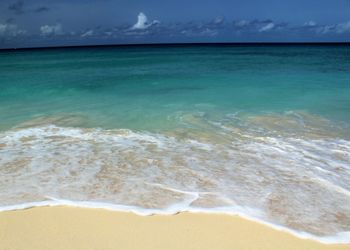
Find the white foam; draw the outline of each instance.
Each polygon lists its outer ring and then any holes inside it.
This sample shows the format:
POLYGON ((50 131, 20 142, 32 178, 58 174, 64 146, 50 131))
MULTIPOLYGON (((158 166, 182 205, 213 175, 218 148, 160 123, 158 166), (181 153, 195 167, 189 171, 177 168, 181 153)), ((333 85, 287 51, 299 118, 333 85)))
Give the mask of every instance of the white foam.
POLYGON ((300 237, 314 239, 326 243, 349 243, 350 185, 350 141, 337 138, 324 138, 320 139, 260 136, 240 130, 237 138, 236 128, 228 129, 219 129, 220 124, 215 124, 215 129, 209 126, 202 133, 196 131, 185 138, 152 133, 126 130, 114 130, 65 128, 52 125, 6 131, 0 135, 0 211, 22 209, 38 206, 58 206, 62 205, 106 209, 118 211, 129 211, 140 215, 161 214, 173 214, 186 211, 193 212, 220 213, 239 215, 294 234, 300 237))

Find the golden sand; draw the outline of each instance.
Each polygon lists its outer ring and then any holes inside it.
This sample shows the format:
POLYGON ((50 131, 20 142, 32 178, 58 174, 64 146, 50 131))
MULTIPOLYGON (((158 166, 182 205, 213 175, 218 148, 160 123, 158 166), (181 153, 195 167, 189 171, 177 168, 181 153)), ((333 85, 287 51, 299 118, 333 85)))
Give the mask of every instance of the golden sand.
POLYGON ((42 207, 16 211, 0 212, 0 250, 82 250, 153 249, 179 249, 183 250, 190 249, 241 249, 309 249, 350 249, 350 245, 326 245, 310 240, 303 240, 284 232, 273 229, 259 223, 253 222, 236 216, 205 214, 182 213, 174 216, 140 216, 130 213, 115 212, 97 209, 87 209, 67 207, 42 207))

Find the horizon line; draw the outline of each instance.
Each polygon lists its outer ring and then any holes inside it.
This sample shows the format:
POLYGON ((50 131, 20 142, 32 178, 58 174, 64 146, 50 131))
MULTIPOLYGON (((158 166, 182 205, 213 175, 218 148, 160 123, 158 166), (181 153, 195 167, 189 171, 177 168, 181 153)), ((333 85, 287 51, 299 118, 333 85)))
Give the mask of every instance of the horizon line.
POLYGON ((23 47, 15 48, 17 47, 9 48, 0 48, 0 52, 5 51, 10 51, 33 50, 58 49, 64 49, 87 48, 96 48, 119 47, 173 47, 180 46, 178 47, 193 46, 251 46, 274 46, 279 45, 283 46, 288 45, 322 45, 320 46, 329 45, 350 45, 350 42, 193 42, 185 42, 181 43, 136 43, 114 44, 103 44, 71 45, 49 46, 43 46, 23 47))

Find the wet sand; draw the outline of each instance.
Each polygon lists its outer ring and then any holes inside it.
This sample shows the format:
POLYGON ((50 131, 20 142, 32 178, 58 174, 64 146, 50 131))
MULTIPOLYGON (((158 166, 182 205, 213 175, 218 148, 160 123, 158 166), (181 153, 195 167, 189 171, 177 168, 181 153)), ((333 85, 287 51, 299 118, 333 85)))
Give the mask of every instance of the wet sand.
POLYGON ((58 250, 87 250, 134 249, 246 249, 350 249, 350 245, 326 245, 310 240, 300 239, 288 233, 276 230, 261 224, 244 219, 237 216, 214 214, 181 213, 173 216, 139 216, 131 213, 117 212, 98 209, 90 209, 67 207, 41 207, 23 210, 4 212, 0 212, 0 250, 39 250, 43 249, 58 250))

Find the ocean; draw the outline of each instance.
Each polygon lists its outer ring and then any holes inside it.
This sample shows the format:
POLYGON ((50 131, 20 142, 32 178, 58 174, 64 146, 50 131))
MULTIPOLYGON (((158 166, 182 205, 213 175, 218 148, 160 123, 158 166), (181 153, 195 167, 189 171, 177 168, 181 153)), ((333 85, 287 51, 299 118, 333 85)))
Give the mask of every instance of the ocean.
POLYGON ((131 211, 141 215, 160 214, 174 214, 182 211, 232 214, 255 220, 300 236, 326 242, 350 242, 350 46, 346 45, 177 45, 163 46, 98 47, 8 51, 0 51, 0 211, 20 209, 36 206, 61 205, 102 208, 123 211, 131 211))

